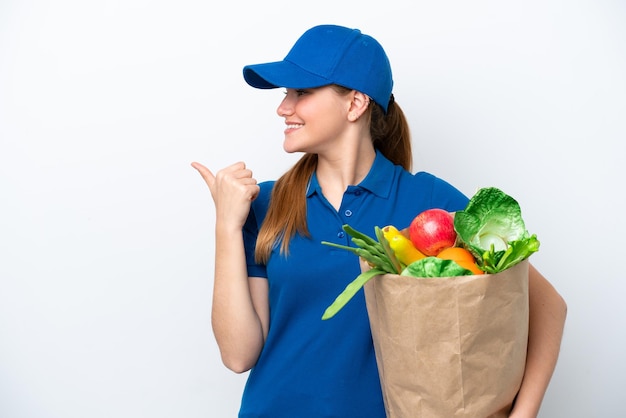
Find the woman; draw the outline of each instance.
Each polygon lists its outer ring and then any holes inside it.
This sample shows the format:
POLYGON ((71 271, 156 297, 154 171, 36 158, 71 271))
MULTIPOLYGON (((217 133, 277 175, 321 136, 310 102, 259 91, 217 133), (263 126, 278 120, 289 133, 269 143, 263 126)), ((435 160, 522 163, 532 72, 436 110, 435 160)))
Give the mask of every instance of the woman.
MULTIPOLYGON (((390 65, 384 50, 375 39, 356 30, 330 24, 313 27, 300 37, 283 61, 248 66, 243 69, 246 82, 256 88, 286 88, 286 94, 276 112, 286 121, 284 151, 305 153, 301 159, 277 181, 258 183, 242 161, 215 173, 198 163, 192 163, 209 186, 216 208, 216 244, 212 323, 224 365, 238 373, 251 370, 242 399, 239 417, 360 417, 385 417, 385 413, 364 299, 362 291, 330 321, 320 320, 325 308, 361 270, 357 258, 349 252, 320 244, 324 240, 349 245, 349 237, 341 231, 345 223, 360 231, 371 231, 378 225, 407 226, 416 214, 433 206, 456 212, 464 208, 469 199, 448 183, 428 173, 411 174, 411 148, 408 124, 392 93, 393 82, 390 65)), ((530 333, 526 373, 511 417, 536 417, 557 361, 567 307, 561 297, 539 272, 530 268, 530 333)))

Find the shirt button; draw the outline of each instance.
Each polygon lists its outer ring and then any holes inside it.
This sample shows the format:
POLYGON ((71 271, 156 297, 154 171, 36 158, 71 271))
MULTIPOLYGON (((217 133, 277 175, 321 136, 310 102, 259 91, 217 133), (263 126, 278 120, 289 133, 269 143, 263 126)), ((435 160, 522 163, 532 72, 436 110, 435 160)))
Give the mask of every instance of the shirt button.
POLYGON ((352 216, 352 211, 350 210, 346 210, 344 213, 346 217, 348 217, 352 216))
POLYGON ((345 234, 343 231, 337 233, 338 238, 344 238, 345 234))
POLYGON ((356 190, 355 193, 356 196, 360 196, 362 192, 360 191, 362 190, 356 190))

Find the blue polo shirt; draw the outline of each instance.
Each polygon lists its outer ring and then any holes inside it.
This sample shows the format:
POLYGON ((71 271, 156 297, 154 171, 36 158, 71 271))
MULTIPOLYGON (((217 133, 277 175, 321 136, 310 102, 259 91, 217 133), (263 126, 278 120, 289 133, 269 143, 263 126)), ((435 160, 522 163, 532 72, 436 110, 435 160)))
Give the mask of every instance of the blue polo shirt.
POLYGON ((315 174, 311 178, 307 193, 307 220, 311 238, 296 236, 290 241, 289 256, 279 255, 278 248, 272 253, 266 266, 254 263, 254 246, 258 230, 265 217, 274 181, 261 183, 261 193, 253 203, 244 231, 249 276, 266 278, 269 284, 270 324, 267 339, 255 367, 251 370, 244 390, 239 418, 319 418, 323 417, 360 418, 385 418, 385 412, 363 291, 362 290, 332 319, 321 321, 321 315, 336 297, 360 272, 358 257, 348 251, 323 245, 322 240, 353 246, 341 227, 345 224, 374 237, 374 226, 394 225, 399 228, 405 228, 417 214, 426 209, 435 207, 453 211, 464 209, 469 199, 448 183, 428 173, 422 172, 412 174, 377 153, 371 171, 359 185, 347 187, 338 212, 324 197, 315 174))

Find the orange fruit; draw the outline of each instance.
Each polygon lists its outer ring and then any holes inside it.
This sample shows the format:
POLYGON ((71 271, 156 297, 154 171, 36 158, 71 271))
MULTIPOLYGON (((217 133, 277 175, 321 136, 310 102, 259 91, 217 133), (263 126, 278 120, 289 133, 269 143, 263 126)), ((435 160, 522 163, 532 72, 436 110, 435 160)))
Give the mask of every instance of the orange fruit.
POLYGON ((464 248, 460 247, 448 247, 438 253, 436 257, 443 259, 449 260, 453 260, 462 267, 467 269, 471 271, 475 274, 484 274, 484 272, 477 267, 476 261, 474 257, 470 251, 464 248))

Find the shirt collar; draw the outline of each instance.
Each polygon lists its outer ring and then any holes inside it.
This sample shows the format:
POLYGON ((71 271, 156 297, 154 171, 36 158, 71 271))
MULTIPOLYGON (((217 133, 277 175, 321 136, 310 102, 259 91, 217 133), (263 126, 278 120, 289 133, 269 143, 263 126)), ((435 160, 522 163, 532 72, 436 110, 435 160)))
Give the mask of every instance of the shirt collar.
MULTIPOLYGON (((395 177, 394 172, 395 171, 394 166, 380 151, 376 150, 376 154, 375 159, 369 172, 365 178, 356 186, 351 187, 358 187, 367 190, 376 195, 385 198, 389 196, 393 178, 395 177)), ((306 196, 309 197, 315 193, 321 193, 321 188, 320 188, 316 173, 314 172, 309 182, 307 189, 306 196)))

